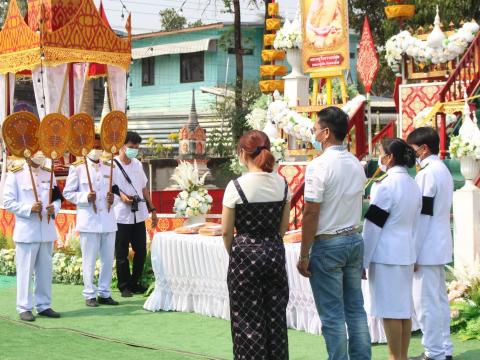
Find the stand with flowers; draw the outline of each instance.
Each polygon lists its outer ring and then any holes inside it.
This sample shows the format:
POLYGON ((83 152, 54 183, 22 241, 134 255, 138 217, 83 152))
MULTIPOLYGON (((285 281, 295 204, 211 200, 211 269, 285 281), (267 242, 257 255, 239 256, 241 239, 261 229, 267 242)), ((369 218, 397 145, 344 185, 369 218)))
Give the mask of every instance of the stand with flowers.
POLYGON ((193 164, 182 160, 176 169, 172 178, 178 185, 182 191, 178 195, 175 200, 174 209, 177 217, 184 217, 188 218, 185 225, 190 225, 204 223, 206 219, 206 215, 211 208, 213 200, 204 186, 205 179, 209 172, 207 172, 200 176, 196 160, 193 164))

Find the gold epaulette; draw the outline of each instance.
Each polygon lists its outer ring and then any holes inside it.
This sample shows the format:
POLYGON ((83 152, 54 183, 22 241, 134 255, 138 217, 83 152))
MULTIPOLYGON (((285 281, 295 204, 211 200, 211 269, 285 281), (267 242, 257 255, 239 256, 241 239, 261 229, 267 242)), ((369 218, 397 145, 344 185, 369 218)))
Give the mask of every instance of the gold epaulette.
POLYGON ((42 166, 41 169, 47 172, 51 172, 52 171, 51 168, 45 167, 47 166, 42 166))
POLYGON ((23 169, 23 165, 18 165, 20 166, 14 166, 9 168, 9 171, 13 173, 15 173, 23 169))
MULTIPOLYGON (((111 161, 109 160, 104 160, 101 162, 105 165, 110 167, 111 165, 111 161)), ((113 168, 115 168, 115 164, 113 164, 113 168)))
POLYGON ((81 160, 78 160, 71 164, 73 166, 77 167, 83 164, 84 164, 84 159, 79 159, 81 160))
POLYGON ((429 164, 428 162, 425 166, 421 167, 418 168, 417 172, 424 170, 429 164))
POLYGON ((385 179, 388 175, 386 172, 385 174, 381 176, 376 178, 375 180, 374 178, 374 182, 380 182, 385 179))

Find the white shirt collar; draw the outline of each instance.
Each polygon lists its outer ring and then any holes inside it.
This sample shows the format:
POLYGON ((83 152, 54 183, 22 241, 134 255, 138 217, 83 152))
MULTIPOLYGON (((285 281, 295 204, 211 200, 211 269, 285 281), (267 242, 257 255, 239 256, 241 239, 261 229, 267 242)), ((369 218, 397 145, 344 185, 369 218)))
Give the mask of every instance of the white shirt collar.
POLYGON ((403 166, 395 166, 387 170, 387 174, 400 173, 408 173, 407 168, 403 166))
POLYGON ((431 162, 434 161, 439 160, 439 157, 437 155, 433 154, 429 156, 421 161, 420 164, 421 168, 423 168, 431 162))
POLYGON ((324 150, 324 153, 328 151, 345 151, 346 148, 345 145, 341 144, 343 145, 334 145, 330 146, 324 150))

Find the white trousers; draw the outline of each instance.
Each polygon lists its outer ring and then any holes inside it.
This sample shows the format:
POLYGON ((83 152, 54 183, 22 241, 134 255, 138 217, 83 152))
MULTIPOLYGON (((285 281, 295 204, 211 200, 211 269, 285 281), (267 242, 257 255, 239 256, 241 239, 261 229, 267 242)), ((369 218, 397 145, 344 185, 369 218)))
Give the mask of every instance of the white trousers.
POLYGON ((413 296, 416 316, 423 334, 422 343, 425 349, 425 353, 429 358, 442 360, 453 354, 453 345, 450 338, 450 309, 445 281, 445 274, 444 265, 420 265, 414 275, 413 288, 413 296))
POLYGON ((41 312, 51 307, 52 262, 53 242, 46 242, 24 243, 16 242, 16 249, 17 295, 17 311, 20 313, 33 310, 33 294, 35 297, 35 304, 37 312, 41 312), (32 278, 34 278, 34 289, 32 292, 32 278))
POLYGON ((103 233, 92 233, 80 232, 80 238, 82 257, 83 280, 84 284, 83 296, 87 299, 96 298, 98 296, 105 298, 111 297, 111 286, 115 244, 115 232, 103 233), (98 288, 94 285, 95 267, 98 254, 100 258, 100 269, 98 283, 98 288))

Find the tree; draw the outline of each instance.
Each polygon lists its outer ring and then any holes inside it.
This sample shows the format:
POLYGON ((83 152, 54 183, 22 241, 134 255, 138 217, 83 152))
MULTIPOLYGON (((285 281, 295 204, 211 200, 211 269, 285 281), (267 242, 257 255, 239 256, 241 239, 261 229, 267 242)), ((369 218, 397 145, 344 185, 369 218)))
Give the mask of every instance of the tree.
MULTIPOLYGON (((387 1, 356 0, 349 0, 349 17, 350 27, 360 33, 362 28, 365 16, 368 15, 371 30, 379 53, 380 63, 380 69, 372 89, 372 93, 376 95, 391 95, 393 88, 394 75, 387 65, 384 57, 385 53, 383 48, 386 41, 392 36, 399 31, 398 22, 387 20, 384 11, 387 1)), ((478 6, 478 0, 444 0, 437 2, 429 0, 415 0, 416 9, 416 13, 414 17, 403 24, 404 28, 410 28, 415 30, 422 26, 426 28, 433 24, 436 12, 436 5, 439 4, 439 10, 442 23, 446 26, 452 21, 458 28, 460 20, 480 19, 480 9, 478 6)))
POLYGON ((159 12, 161 24, 161 29, 165 31, 169 31, 182 29, 186 26, 187 22, 186 18, 182 15, 177 12, 174 8, 167 8, 159 12))
POLYGON ((199 19, 194 22, 189 22, 188 25, 189 28, 202 26, 203 24, 202 20, 200 19, 199 19))

